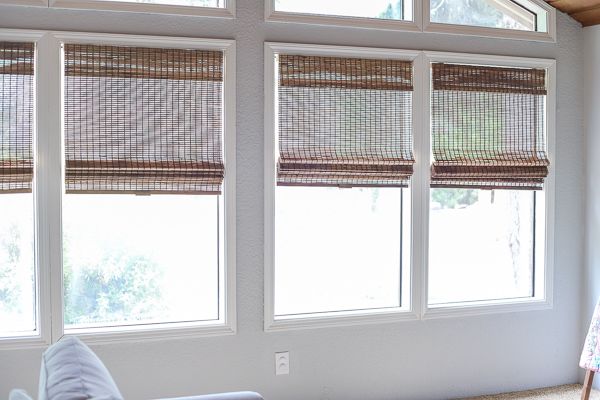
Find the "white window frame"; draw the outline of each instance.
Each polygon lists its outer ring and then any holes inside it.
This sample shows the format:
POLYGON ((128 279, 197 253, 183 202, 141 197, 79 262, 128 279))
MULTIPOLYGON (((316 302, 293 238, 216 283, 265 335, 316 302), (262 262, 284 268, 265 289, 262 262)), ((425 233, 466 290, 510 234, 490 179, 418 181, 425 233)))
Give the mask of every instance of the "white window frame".
POLYGON ((131 3, 115 1, 93 0, 48 0, 50 8, 62 8, 85 9, 111 11, 115 11, 138 12, 197 16, 223 18, 235 18, 235 0, 225 0, 225 8, 170 5, 142 3, 131 3))
POLYGON ((528 9, 529 9, 537 14, 537 24, 542 27, 545 31, 525 31, 497 28, 493 28, 430 22, 430 0, 421 0, 423 12, 423 31, 433 33, 451 34, 501 38, 525 40, 544 42, 556 42, 556 9, 542 0, 512 0, 528 9))
POLYGON ((32 336, 0 338, 0 348, 43 347, 56 342, 64 336, 63 309, 61 200, 64 185, 62 161, 62 81, 61 49, 62 43, 73 43, 150 46, 155 47, 213 50, 224 51, 224 59, 223 140, 226 177, 223 184, 224 208, 223 232, 220 240, 224 240, 223 274, 220 284, 222 314, 219 321, 197 324, 174 323, 158 326, 142 325, 98 333, 77 332, 88 343, 110 342, 128 340, 145 340, 235 334, 237 329, 236 316, 236 194, 236 167, 235 163, 236 145, 236 78, 236 49, 234 40, 202 39, 48 31, 28 31, 0 29, 0 40, 15 41, 36 41, 36 98, 34 108, 37 112, 35 118, 36 173, 34 182, 36 239, 36 258, 38 298, 37 302, 38 330, 32 336))
MULTIPOLYGON (((438 62, 528 68, 543 68, 547 69, 546 125, 547 155, 550 160, 549 173, 544 180, 544 216, 544 238, 536 237, 536 246, 543 245, 544 261, 536 260, 535 289, 535 296, 521 299, 509 299, 428 306, 429 203, 430 199, 430 187, 428 183, 424 184, 418 200, 420 204, 424 204, 424 242, 420 252, 424 262, 421 270, 422 278, 421 318, 425 319, 523 311, 550 309, 553 304, 552 286, 553 278, 554 219, 554 186, 555 174, 554 167, 556 72, 556 61, 551 59, 529 58, 461 53, 453 53, 424 51, 426 69, 422 75, 430 88, 430 64, 438 62)), ((431 162, 430 143, 430 102, 431 90, 426 90, 423 106, 427 129, 423 135, 422 150, 419 152, 423 161, 419 167, 427 170, 428 175, 431 162)))
POLYGON ((412 2, 413 8, 413 21, 383 19, 360 17, 325 15, 302 13, 298 13, 279 11, 275 11, 275 0, 265 0, 265 20, 275 22, 283 22, 327 25, 357 27, 363 28, 396 30, 417 32, 422 31, 422 11, 417 5, 420 0, 406 0, 412 2))
MULTIPOLYGON (((264 162, 265 176, 265 246, 264 250, 265 266, 264 282, 265 298, 265 331, 285 330, 289 329, 364 324, 386 321, 416 320, 418 316, 414 305, 419 304, 419 285, 414 284, 417 276, 411 266, 415 264, 413 259, 410 265, 402 265, 403 270, 409 268, 409 282, 404 282, 402 289, 410 292, 402 298, 408 298, 408 303, 398 308, 388 308, 380 310, 368 310, 364 312, 337 312, 317 314, 301 318, 275 318, 274 306, 275 290, 274 281, 275 267, 275 202, 277 146, 276 139, 277 115, 276 108, 275 55, 280 53, 305 55, 413 60, 414 64, 413 121, 413 133, 421 131, 420 109, 422 88, 422 80, 419 73, 422 60, 421 51, 374 48, 298 44, 267 42, 264 47, 265 61, 265 158, 264 162)), ((422 207, 414 201, 415 186, 410 189, 412 212, 402 218, 412 218, 411 223, 413 232, 404 232, 403 236, 411 238, 414 234, 414 226, 421 223, 418 215, 414 211, 422 207)), ((411 258, 416 257, 415 253, 411 251, 411 258)))
POLYGON ((0 5, 8 5, 27 6, 31 6, 48 7, 48 0, 0 0, 0 5))
POLYGON ((93 0, 48 0, 50 8, 62 8, 85 9, 111 11, 120 11, 185 15, 222 18, 235 18, 235 0, 225 0, 225 8, 187 6, 140 3, 131 3, 115 1, 93 0))
POLYGON ((265 315, 264 330, 269 331, 363 324, 407 320, 426 319, 521 311, 541 310, 552 308, 554 221, 554 179, 555 105, 556 69, 555 60, 456 53, 298 44, 267 42, 264 47, 265 61, 265 107, 264 111, 265 131, 265 174, 264 191, 265 195, 264 280, 264 311, 265 315), (318 314, 302 319, 275 319, 274 305, 275 281, 275 210, 276 152, 277 106, 275 57, 277 53, 308 55, 414 59, 413 123, 413 150, 416 162, 411 183, 411 215, 403 215, 411 220, 411 266, 403 265, 402 268, 410 268, 410 304, 405 308, 380 312, 376 310, 358 315, 345 315, 341 313, 318 314), (484 301, 468 304, 428 306, 428 261, 430 148, 430 62, 447 62, 505 66, 547 68, 548 93, 546 99, 547 154, 551 162, 548 176, 544 182, 545 216, 545 238, 535 237, 544 248, 543 265, 537 266, 536 297, 495 301, 484 301))
POLYGON ((196 16, 234 19, 236 16, 236 0, 225 0, 225 8, 170 5, 142 3, 129 3, 117 1, 83 0, 0 0, 0 5, 35 6, 50 8, 83 9, 93 10, 135 12, 196 16))
POLYGON ((430 0, 406 0, 412 1, 413 15, 413 21, 392 20, 372 18, 352 17, 275 11, 275 0, 265 0, 265 21, 277 22, 314 24, 379 29, 384 29, 414 32, 423 32, 449 34, 477 36, 547 42, 556 42, 556 9, 542 0, 513 0, 518 3, 538 14, 537 24, 546 30, 544 31, 523 31, 508 29, 437 23, 430 22, 430 0))

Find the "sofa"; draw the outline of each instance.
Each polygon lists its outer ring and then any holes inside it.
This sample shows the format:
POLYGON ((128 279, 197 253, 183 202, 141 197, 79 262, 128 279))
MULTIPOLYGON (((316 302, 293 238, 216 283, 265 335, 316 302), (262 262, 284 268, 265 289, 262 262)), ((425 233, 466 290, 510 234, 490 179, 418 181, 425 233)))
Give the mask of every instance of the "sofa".
MULTIPOLYGON (((38 400, 124 400, 109 372, 97 355, 75 336, 63 339, 49 347, 43 354, 40 374, 38 400)), ((264 400, 259 394, 254 392, 233 392, 208 395, 203 395, 168 399, 171 400, 264 400)), ((15 389, 10 392, 9 400, 33 400, 24 390, 15 389)))

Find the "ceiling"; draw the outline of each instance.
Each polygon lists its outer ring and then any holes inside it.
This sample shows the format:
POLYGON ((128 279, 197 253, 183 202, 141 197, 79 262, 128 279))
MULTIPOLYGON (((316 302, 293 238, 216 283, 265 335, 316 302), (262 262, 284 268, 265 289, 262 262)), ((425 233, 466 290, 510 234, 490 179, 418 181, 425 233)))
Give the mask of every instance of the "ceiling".
POLYGON ((544 0, 562 12, 566 13, 579 22, 584 26, 600 25, 600 0, 544 0))

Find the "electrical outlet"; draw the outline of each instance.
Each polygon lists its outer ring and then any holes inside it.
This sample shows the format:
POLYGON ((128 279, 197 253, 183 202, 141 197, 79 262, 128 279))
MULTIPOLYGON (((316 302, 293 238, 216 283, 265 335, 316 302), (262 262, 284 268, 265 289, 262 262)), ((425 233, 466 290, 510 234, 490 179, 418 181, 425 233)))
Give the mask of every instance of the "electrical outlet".
POLYGON ((276 352, 275 355, 276 375, 289 374, 289 352, 276 352))

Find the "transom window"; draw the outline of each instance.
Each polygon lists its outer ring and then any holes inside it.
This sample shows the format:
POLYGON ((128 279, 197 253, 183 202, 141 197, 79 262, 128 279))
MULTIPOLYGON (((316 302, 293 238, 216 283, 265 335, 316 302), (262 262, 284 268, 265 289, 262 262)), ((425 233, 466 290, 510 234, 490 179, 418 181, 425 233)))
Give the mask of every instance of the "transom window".
POLYGON ((211 7, 224 8, 226 0, 94 0, 97 1, 110 1, 114 2, 137 3, 148 3, 153 4, 174 5, 183 6, 206 7, 211 7))
POLYGON ((336 1, 331 1, 327 2, 315 0, 275 0, 275 10, 284 12, 327 15, 335 15, 353 17, 376 18, 398 20, 412 20, 412 7, 402 1, 377 0, 366 2, 360 0, 336 1))
POLYGON ((543 1, 539 0, 379 0, 368 2, 358 1, 274 0, 266 0, 267 20, 273 21, 307 23, 415 31, 512 38, 546 41, 555 41, 555 9, 543 1))

